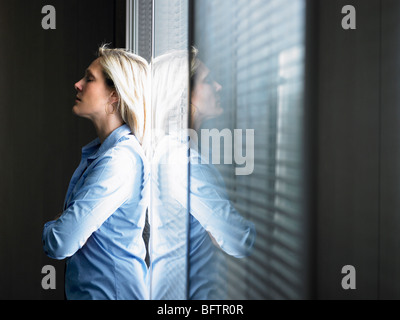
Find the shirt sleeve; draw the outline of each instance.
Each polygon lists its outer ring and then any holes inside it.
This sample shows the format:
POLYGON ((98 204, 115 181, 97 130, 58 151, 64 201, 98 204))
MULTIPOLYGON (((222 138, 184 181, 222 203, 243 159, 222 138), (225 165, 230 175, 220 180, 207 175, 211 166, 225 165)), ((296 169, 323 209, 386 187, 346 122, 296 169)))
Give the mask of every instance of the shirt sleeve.
POLYGON ((190 188, 190 212, 213 237, 223 251, 230 255, 239 258, 247 256, 251 251, 255 240, 256 232, 255 227, 253 223, 243 218, 237 211, 229 199, 222 178, 215 168, 208 165, 200 164, 191 165, 190 188))
POLYGON ((71 256, 83 247, 89 237, 130 197, 134 187, 138 188, 141 186, 133 186, 134 177, 138 168, 137 161, 125 155, 119 155, 114 157, 108 156, 100 159, 87 175, 82 185, 67 208, 58 220, 49 222, 45 224, 42 237, 44 249, 45 253, 50 257, 56 259, 61 260, 71 256))

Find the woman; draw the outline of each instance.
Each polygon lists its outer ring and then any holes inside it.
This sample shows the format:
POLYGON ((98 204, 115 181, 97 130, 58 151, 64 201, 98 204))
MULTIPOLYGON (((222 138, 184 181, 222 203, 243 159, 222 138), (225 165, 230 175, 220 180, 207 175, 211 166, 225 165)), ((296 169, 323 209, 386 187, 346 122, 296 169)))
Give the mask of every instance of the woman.
POLYGON ((71 180, 64 204, 64 211, 58 219, 45 224, 43 232, 43 243, 46 254, 53 259, 68 259, 66 264, 65 287, 67 299, 146 299, 148 296, 145 284, 147 273, 145 258, 146 250, 142 236, 148 199, 147 194, 148 169, 141 143, 144 137, 146 116, 148 66, 146 61, 140 57, 121 49, 108 49, 104 46, 99 49, 99 55, 86 70, 84 78, 75 84, 77 94, 73 112, 77 115, 91 120, 95 127, 98 138, 82 148, 82 159, 71 180))

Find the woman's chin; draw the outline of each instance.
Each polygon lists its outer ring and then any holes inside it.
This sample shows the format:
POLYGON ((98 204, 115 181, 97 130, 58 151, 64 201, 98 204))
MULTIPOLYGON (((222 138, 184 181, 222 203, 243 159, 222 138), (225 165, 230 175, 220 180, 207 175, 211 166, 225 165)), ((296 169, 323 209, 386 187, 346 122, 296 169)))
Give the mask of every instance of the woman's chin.
POLYGON ((72 113, 77 116, 82 117, 82 115, 80 111, 78 106, 76 105, 74 105, 72 109, 72 113))
POLYGON ((224 112, 224 108, 223 110, 221 107, 218 107, 215 111, 213 115, 213 119, 214 118, 221 116, 224 112))

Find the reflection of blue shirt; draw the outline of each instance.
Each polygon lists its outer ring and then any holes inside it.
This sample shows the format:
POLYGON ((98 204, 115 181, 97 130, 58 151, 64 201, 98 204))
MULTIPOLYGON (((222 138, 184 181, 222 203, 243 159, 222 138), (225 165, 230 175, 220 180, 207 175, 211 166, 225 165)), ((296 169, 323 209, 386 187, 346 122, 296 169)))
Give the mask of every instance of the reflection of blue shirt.
POLYGON ((202 163, 204 157, 191 147, 190 152, 190 202, 189 259, 189 299, 198 300, 213 300, 226 299, 225 277, 226 271, 225 258, 213 243, 211 235, 219 248, 229 255, 238 258, 242 258, 250 254, 255 240, 256 233, 254 224, 241 216, 237 211, 229 199, 223 178, 217 169, 211 164, 202 163))
POLYGON ((210 235, 214 238, 218 246, 224 252, 234 257, 241 258, 249 255, 255 240, 255 227, 253 223, 243 218, 235 209, 229 199, 223 179, 218 170, 211 164, 202 164, 202 155, 193 148, 173 137, 166 137, 159 143, 153 162, 152 182, 153 188, 151 211, 151 244, 152 278, 151 287, 153 299, 183 299, 187 297, 194 300, 215 299, 222 299, 224 293, 221 289, 221 280, 224 274, 222 255, 212 241, 210 235), (185 282, 188 277, 189 283, 185 282), (190 288, 187 293, 186 287, 190 288), (190 154, 188 159, 188 150, 190 154))
POLYGON ((66 197, 62 216, 56 221, 46 222, 43 232, 44 250, 49 257, 56 259, 68 258, 65 279, 65 291, 68 299, 148 299, 145 281, 147 274, 147 268, 145 262, 146 249, 142 236, 148 199, 147 190, 148 170, 144 154, 139 143, 126 124, 112 132, 102 144, 97 138, 82 149, 82 159, 71 180, 66 197))

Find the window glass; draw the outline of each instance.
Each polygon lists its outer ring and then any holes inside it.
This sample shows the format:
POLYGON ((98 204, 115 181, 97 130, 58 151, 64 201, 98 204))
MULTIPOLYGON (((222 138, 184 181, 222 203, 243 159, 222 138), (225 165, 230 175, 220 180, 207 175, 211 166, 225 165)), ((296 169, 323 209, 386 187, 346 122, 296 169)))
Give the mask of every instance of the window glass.
POLYGON ((187 299, 187 278, 188 266, 187 261, 189 205, 188 194, 189 187, 188 178, 188 141, 187 137, 188 115, 189 70, 188 61, 188 9, 186 0, 159 0, 154 2, 153 13, 154 20, 153 25, 152 90, 152 134, 151 147, 152 175, 150 216, 150 275, 151 299, 167 299, 172 300, 187 299))
POLYGON ((135 31, 137 51, 143 55, 151 50, 152 85, 151 136, 148 153, 152 166, 151 201, 148 217, 150 228, 149 255, 151 299, 295 299, 308 298, 308 213, 306 201, 307 187, 304 174, 306 170, 304 125, 305 51, 305 0, 194 0, 190 2, 186 0, 138 0, 135 5, 137 22, 135 31))
MULTIPOLYGON (((203 153, 209 152, 214 161, 215 174, 223 178, 221 197, 210 207, 213 216, 220 214, 225 218, 215 222, 216 226, 211 231, 219 234, 220 250, 216 250, 214 279, 217 299, 267 299, 304 298, 307 293, 305 274, 307 259, 306 229, 307 217, 304 200, 305 187, 304 172, 303 118, 304 82, 305 2, 301 0, 253 0, 249 1, 227 0, 195 0, 193 23, 195 45, 199 52, 199 59, 207 66, 219 106, 214 115, 210 109, 198 131, 214 129, 221 139, 220 146, 207 148, 203 153), (242 247, 228 236, 230 232, 240 239, 242 247), (256 234, 252 239, 251 223, 255 224, 256 234), (229 197, 230 203, 225 202, 225 196, 229 197)), ((196 282, 191 282, 189 292, 195 291, 196 282)), ((212 103, 210 99, 207 104, 211 109, 212 103)), ((191 197, 191 211, 194 204, 191 197)))

